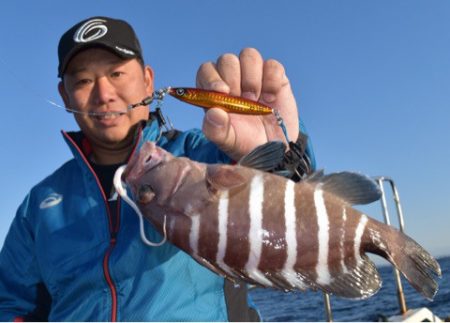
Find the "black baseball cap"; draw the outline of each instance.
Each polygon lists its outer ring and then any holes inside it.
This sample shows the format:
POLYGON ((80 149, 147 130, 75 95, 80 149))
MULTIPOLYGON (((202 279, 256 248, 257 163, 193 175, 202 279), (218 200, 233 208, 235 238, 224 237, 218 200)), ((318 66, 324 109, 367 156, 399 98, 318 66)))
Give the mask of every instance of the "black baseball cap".
POLYGON ((64 33, 59 42, 58 49, 59 64, 58 69, 58 77, 62 77, 66 69, 68 64, 73 57, 82 50, 92 47, 102 47, 111 51, 120 57, 125 59, 132 58, 138 58, 142 59, 142 50, 138 39, 132 27, 126 22, 122 20, 107 17, 97 16, 79 22, 64 33))

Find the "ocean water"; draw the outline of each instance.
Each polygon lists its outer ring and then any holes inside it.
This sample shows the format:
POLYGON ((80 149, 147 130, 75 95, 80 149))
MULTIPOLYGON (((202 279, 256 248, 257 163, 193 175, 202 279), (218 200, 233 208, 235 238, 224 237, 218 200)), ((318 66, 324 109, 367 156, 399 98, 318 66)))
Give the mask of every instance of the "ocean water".
MULTIPOLYGON (((287 293, 272 289, 255 288, 251 290, 250 294, 264 321, 327 321, 324 303, 324 298, 322 292, 291 292, 287 293)), ((383 285, 377 294, 366 300, 348 300, 332 296, 330 298, 332 313, 334 321, 379 321, 386 317, 396 315, 400 313, 394 274, 391 266, 383 266, 378 268, 383 281, 383 285)), ((439 281, 439 289, 432 303, 424 298, 410 286, 408 282, 402 277, 402 284, 405 295, 407 308, 414 308, 427 307, 436 315, 442 319, 450 317, 450 257, 438 258, 442 271, 442 277, 439 281)))

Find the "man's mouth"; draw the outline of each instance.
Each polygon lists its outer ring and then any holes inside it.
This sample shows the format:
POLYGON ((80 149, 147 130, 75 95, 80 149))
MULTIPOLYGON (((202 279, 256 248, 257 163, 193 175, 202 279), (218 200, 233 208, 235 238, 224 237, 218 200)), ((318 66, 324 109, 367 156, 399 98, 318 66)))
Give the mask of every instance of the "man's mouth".
POLYGON ((99 121, 107 121, 114 120, 121 116, 125 114, 127 114, 123 112, 111 111, 110 112, 98 113, 92 116, 95 119, 99 121))

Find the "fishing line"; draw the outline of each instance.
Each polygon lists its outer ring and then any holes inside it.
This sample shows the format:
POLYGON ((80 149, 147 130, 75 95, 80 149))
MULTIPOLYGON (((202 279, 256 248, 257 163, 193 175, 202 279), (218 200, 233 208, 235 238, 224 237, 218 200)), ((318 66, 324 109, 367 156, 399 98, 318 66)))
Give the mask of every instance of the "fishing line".
POLYGON ((0 56, 0 61, 2 65, 6 68, 6 70, 25 91, 27 93, 48 104, 65 110, 72 113, 93 116, 101 116, 105 117, 122 115, 127 113, 131 110, 137 107, 142 106, 146 106, 152 103, 155 98, 159 99, 161 95, 163 99, 165 94, 160 94, 163 90, 155 91, 153 95, 144 98, 143 100, 133 104, 129 104, 124 110, 120 111, 108 111, 104 112, 88 111, 81 111, 77 109, 69 107, 66 107, 42 96, 36 89, 29 84, 25 82, 22 78, 18 76, 12 68, 10 68, 8 63, 0 56), (155 96, 156 93, 159 96, 155 96))
POLYGON ((280 112, 276 109, 272 109, 272 111, 274 115, 276 118, 277 122, 279 126, 282 130, 286 140, 289 144, 290 141, 288 136, 287 129, 285 125, 284 121, 279 113, 280 112))
POLYGON ((134 211, 135 211, 139 218, 140 230, 140 235, 143 242, 149 246, 156 247, 163 245, 167 241, 166 224, 166 216, 164 216, 163 231, 163 236, 164 236, 163 240, 157 243, 149 241, 145 235, 144 226, 144 221, 143 216, 141 212, 133 200, 129 198, 127 194, 126 185, 122 180, 122 175, 127 165, 121 165, 117 170, 114 176, 113 183, 116 191, 127 204, 131 206, 134 211))
MULTIPOLYGON (((133 109, 140 106, 149 106, 156 98, 157 102, 156 110, 159 111, 162 105, 162 102, 165 96, 171 92, 172 87, 166 87, 156 91, 150 96, 146 97, 141 101, 133 104, 129 104, 123 111, 107 111, 103 112, 89 111, 81 111, 77 109, 60 105, 54 101, 44 97, 34 89, 31 85, 26 83, 12 70, 4 59, 0 55, 0 61, 5 67, 8 73, 13 76, 18 83, 27 93, 31 94, 40 100, 43 101, 52 106, 60 108, 72 113, 97 117, 108 117, 124 115, 133 109)), ((287 142, 290 142, 284 121, 276 109, 272 109, 272 112, 276 118, 278 124, 282 130, 287 142)), ((169 120, 169 124, 173 129, 173 126, 169 120)), ((165 121, 162 125, 166 126, 165 121)))
POLYGON ((131 110, 139 106, 146 106, 152 103, 154 99, 153 95, 145 98, 141 101, 133 104, 128 105, 125 110, 121 111, 106 111, 102 112, 90 111, 82 111, 75 109, 62 106, 48 99, 43 99, 47 102, 52 105, 63 109, 67 111, 67 112, 71 112, 77 114, 92 116, 101 116, 105 117, 114 116, 118 116, 123 115, 127 113, 131 110))
POLYGON ((74 109, 69 109, 55 102, 44 97, 39 93, 38 93, 36 89, 29 84, 25 82, 22 78, 17 75, 13 69, 9 67, 8 63, 0 56, 0 61, 7 71, 15 80, 25 91, 27 93, 35 97, 41 101, 43 101, 53 106, 65 109, 71 112, 78 113, 82 112, 74 109))
POLYGON ((63 109, 67 111, 68 112, 85 115, 94 116, 101 116, 105 117, 114 116, 119 116, 127 113, 131 110, 139 106, 146 106, 150 104, 153 100, 153 96, 150 96, 145 98, 141 101, 137 103, 131 104, 127 106, 126 110, 122 111, 107 111, 103 112, 89 111, 82 111, 62 106, 50 100, 46 99, 47 102, 55 106, 63 109))

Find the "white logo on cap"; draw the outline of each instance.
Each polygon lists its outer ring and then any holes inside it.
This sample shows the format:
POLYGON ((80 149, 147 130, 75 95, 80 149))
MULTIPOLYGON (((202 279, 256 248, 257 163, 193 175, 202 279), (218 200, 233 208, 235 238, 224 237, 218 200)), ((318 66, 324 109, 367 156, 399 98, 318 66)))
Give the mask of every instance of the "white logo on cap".
POLYGON ((80 43, 90 42, 91 41, 96 40, 102 37, 106 34, 108 30, 107 26, 103 24, 107 20, 99 19, 93 19, 84 23, 75 33, 73 38, 75 42, 80 43), (86 37, 87 34, 96 30, 96 32, 91 35, 86 37))

